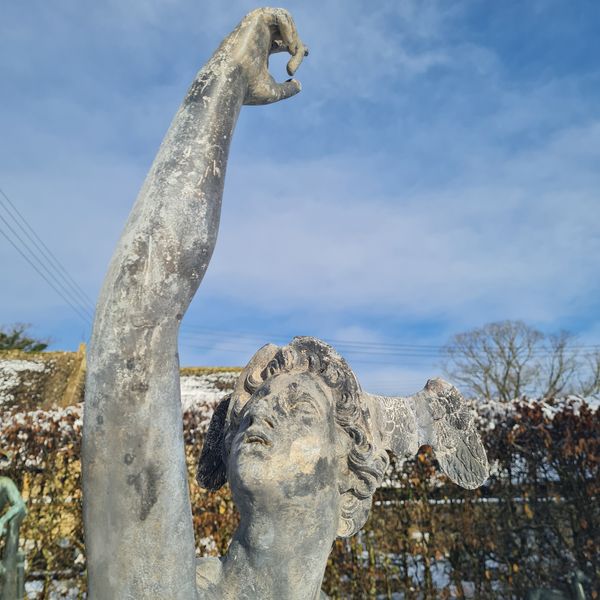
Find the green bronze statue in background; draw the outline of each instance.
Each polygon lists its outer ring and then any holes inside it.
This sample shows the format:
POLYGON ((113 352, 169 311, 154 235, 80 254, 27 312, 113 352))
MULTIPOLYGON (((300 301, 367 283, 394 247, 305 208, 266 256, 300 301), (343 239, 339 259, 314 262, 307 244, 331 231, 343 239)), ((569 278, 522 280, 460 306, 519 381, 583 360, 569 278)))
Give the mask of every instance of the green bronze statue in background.
POLYGON ((21 523, 26 514, 25 504, 14 482, 9 478, 0 476, 0 546, 1 550, 0 561, 0 600, 22 600, 24 596, 24 555, 18 550, 19 528, 21 523))

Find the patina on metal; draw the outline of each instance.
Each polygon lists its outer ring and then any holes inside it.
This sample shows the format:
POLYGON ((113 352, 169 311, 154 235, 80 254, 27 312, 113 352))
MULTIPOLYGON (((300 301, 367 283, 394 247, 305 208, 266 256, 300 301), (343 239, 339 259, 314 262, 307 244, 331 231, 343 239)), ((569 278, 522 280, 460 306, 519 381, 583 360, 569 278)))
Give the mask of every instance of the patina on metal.
POLYGON ((267 104, 293 96, 301 90, 296 79, 277 84, 268 71, 268 57, 274 52, 289 51, 288 73, 292 76, 307 53, 287 10, 266 8, 252 11, 223 42, 195 78, 166 135, 135 204, 115 252, 99 298, 88 356, 82 453, 85 533, 88 568, 88 587, 91 600, 122 598, 311 600, 322 597, 321 584, 331 546, 337 536, 350 536, 361 528, 369 513, 373 492, 381 483, 392 451, 402 455, 414 453, 424 444, 432 445, 445 472, 458 483, 472 489, 487 477, 487 460, 470 415, 456 389, 440 380, 431 380, 420 393, 408 398, 391 398, 364 394, 349 366, 330 346, 313 338, 296 338, 284 348, 268 345, 258 351, 241 376, 232 395, 221 403, 213 417, 198 469, 198 482, 214 490, 229 481, 242 521, 224 558, 196 560, 183 442, 177 346, 179 324, 204 275, 216 243, 228 150, 241 105, 267 104))
POLYGON ((0 600, 21 600, 24 596, 24 555, 19 549, 19 529, 22 521, 26 515, 26 506, 14 482, 7 477, 0 476, 0 546, 2 550, 0 557, 0 600))

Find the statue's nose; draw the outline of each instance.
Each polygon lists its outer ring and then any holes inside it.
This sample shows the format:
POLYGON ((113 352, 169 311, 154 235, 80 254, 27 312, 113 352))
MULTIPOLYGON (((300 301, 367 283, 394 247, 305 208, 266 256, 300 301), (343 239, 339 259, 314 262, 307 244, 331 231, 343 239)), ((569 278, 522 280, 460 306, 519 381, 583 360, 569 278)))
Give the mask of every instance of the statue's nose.
POLYGON ((273 419, 269 416, 263 416, 261 420, 270 428, 273 429, 274 427, 274 423, 273 419))
POLYGON ((259 425, 264 424, 270 429, 274 429, 275 423, 272 415, 266 414, 260 411, 248 415, 248 428, 255 424, 259 425))

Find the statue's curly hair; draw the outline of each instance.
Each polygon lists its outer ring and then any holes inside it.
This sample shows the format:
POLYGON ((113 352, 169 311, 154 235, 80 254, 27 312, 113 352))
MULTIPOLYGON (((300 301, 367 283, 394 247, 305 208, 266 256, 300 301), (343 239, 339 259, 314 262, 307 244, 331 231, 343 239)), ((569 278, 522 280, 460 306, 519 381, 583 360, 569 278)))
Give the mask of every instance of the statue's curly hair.
POLYGON ((206 439, 198 469, 197 477, 200 484, 211 489, 217 489, 225 482, 226 476, 224 471, 232 440, 238 429, 241 409, 254 392, 268 380, 280 374, 295 371, 315 373, 331 389, 334 400, 334 421, 350 440, 347 458, 351 482, 339 488, 342 499, 338 536, 347 538, 359 531, 367 519, 375 490, 381 483, 390 460, 384 448, 378 443, 373 424, 374 417, 362 400, 360 387, 350 367, 330 346, 319 340, 308 337, 297 337, 288 345, 277 349, 267 364, 260 369, 252 370, 244 374, 243 391, 231 395, 217 410, 206 439), (215 461, 215 444, 220 446, 220 461, 215 461))

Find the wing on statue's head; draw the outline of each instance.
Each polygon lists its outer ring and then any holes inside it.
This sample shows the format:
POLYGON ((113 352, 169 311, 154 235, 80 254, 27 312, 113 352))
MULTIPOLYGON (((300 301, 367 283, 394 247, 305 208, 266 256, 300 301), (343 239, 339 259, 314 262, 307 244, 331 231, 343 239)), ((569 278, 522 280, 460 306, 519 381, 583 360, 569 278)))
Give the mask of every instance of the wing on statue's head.
POLYGON ((414 455, 422 445, 431 445, 442 470, 456 484, 469 489, 479 487, 489 476, 489 468, 486 453, 475 427, 473 416, 463 397, 455 387, 441 379, 430 379, 423 390, 410 397, 389 397, 364 394, 378 416, 382 440, 385 447, 398 456, 414 455))

